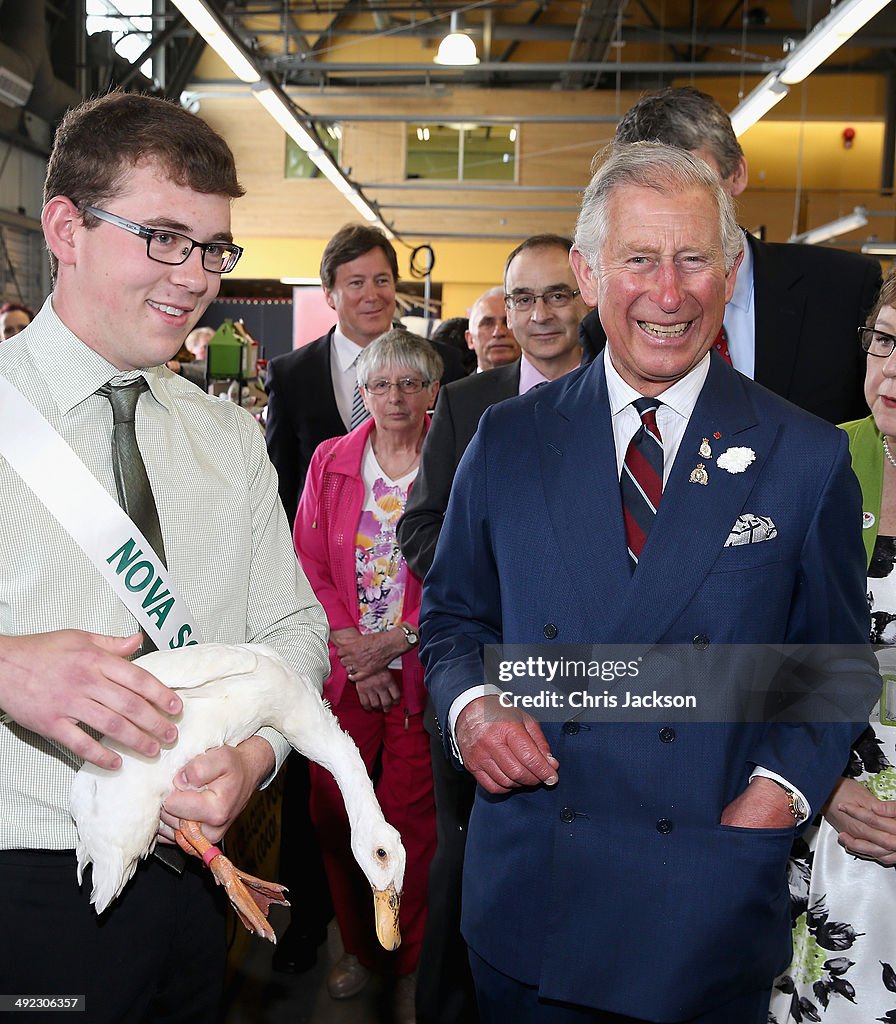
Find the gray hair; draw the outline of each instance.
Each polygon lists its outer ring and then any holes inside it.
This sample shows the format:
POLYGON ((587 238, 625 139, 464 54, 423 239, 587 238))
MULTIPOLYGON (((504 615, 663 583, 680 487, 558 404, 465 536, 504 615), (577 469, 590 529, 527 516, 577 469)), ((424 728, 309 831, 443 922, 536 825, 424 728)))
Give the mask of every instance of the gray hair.
POLYGON ((719 215, 719 226, 726 274, 731 270, 743 246, 743 233, 737 222, 732 201, 722 187, 718 177, 709 165, 684 150, 658 143, 642 142, 615 148, 595 174, 585 191, 575 233, 575 246, 591 268, 596 268, 599 256, 607 240, 609 231, 609 203, 615 191, 624 186, 634 186, 651 189, 662 194, 674 194, 694 189, 704 189, 715 201, 719 215))
POLYGON ((427 340, 401 327, 394 327, 364 348, 356 363, 357 384, 364 386, 371 377, 396 368, 410 368, 418 372, 424 380, 431 382, 440 379, 444 370, 442 357, 427 340))
POLYGON ((627 111, 618 124, 614 140, 617 145, 648 141, 655 141, 690 151, 701 149, 709 152, 717 163, 722 179, 729 178, 735 171, 744 154, 731 125, 729 116, 719 103, 710 95, 690 86, 669 88, 644 96, 627 111))

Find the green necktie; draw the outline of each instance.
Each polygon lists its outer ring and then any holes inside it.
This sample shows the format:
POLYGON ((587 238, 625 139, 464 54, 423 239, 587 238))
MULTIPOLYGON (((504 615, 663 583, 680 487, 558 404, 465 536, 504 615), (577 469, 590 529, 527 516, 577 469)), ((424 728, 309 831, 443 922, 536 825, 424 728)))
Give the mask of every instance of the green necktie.
MULTIPOLYGON (((161 560, 166 565, 164 545, 157 509, 145 465, 137 443, 135 427, 135 412, 140 395, 149 388, 145 378, 140 377, 124 385, 106 384, 95 392, 108 399, 113 410, 112 455, 114 475, 119 503, 153 548, 161 560)), ((153 855, 179 873, 183 871, 185 856, 178 847, 157 845, 153 855)), ((145 634, 141 653, 148 653, 157 649, 154 643, 145 634)))
MULTIPOLYGON (((153 548, 163 563, 166 564, 164 544, 157 509, 144 462, 137 443, 135 428, 135 413, 140 394, 149 388, 145 378, 141 377, 124 385, 105 384, 96 393, 108 399, 113 412, 112 449, 113 468, 119 503, 153 548)), ((155 650, 155 646, 148 638, 144 644, 144 651, 155 650)))

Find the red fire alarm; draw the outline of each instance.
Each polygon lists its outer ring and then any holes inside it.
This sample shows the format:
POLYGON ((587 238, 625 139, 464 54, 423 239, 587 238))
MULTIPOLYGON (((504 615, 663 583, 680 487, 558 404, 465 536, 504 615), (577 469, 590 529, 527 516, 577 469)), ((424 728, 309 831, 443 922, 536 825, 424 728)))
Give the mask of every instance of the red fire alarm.
POLYGON ((842 134, 843 146, 847 149, 851 148, 856 135, 856 130, 853 126, 848 126, 843 129, 842 134))

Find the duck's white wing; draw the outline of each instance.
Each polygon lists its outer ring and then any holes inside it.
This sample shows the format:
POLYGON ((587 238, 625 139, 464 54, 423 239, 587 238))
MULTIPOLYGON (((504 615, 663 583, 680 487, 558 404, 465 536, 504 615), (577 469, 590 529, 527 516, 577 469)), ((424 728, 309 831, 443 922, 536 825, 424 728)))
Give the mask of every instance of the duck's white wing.
POLYGON ((216 700, 216 690, 229 690, 228 681, 253 674, 258 668, 259 656, 246 646, 213 644, 149 653, 136 662, 171 688, 183 691, 185 709, 179 721, 179 738, 174 747, 164 748, 156 758, 143 757, 108 739, 103 742, 122 755, 122 767, 111 772, 86 763, 76 776, 70 792, 69 807, 79 832, 77 851, 79 880, 88 864, 93 864, 93 900, 99 914, 116 898, 133 875, 139 860, 146 857, 155 844, 160 808, 170 790, 175 773, 198 754, 223 742, 238 742, 258 727, 252 716, 252 687, 245 681, 234 687, 241 699, 216 700), (196 697, 201 699, 201 712, 193 704, 196 697))
POLYGON ((142 656, 135 663, 151 673, 164 684, 173 689, 187 689, 202 685, 213 680, 220 680, 236 676, 249 674, 256 670, 258 663, 258 656, 249 645, 230 645, 211 643, 191 645, 173 650, 158 650, 142 656))

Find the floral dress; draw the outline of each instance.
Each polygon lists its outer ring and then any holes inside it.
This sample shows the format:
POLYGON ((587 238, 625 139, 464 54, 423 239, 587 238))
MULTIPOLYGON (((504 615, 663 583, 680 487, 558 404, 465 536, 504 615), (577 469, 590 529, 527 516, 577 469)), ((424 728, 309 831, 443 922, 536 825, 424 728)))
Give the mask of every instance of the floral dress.
MULTIPOLYGON (((837 832, 820 816, 804 836, 795 842, 790 864, 790 884, 793 919, 793 959, 787 971, 775 981, 768 1024, 821 1021, 827 1024, 896 1024, 896 869, 852 856, 837 844, 837 832)), ((896 799, 896 650, 896 604, 896 537, 878 536, 868 574, 868 598, 872 621, 871 641, 878 649, 884 681, 883 697, 870 715, 870 726, 856 743, 845 775, 857 779, 880 799, 896 799)))
MULTIPOLYGON (((362 475, 367 486, 355 544, 359 607, 359 632, 366 634, 388 630, 402 621, 408 570, 396 539, 396 526, 407 502, 408 490, 416 475, 416 468, 398 480, 392 480, 381 470, 369 445, 364 456, 362 475)), ((401 659, 397 659, 389 667, 401 668, 401 659)))

